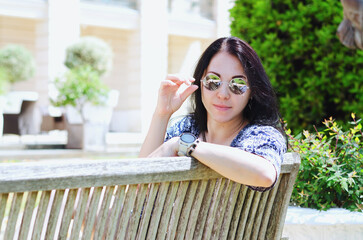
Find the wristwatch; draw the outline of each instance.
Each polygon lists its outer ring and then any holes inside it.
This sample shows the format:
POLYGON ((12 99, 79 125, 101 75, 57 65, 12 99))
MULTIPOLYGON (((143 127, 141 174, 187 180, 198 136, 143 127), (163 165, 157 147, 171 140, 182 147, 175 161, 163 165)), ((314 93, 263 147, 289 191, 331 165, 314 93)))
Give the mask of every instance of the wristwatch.
POLYGON ((179 146, 178 155, 181 156, 190 156, 190 155, 194 150, 199 142, 199 138, 198 140, 197 137, 190 133, 183 133, 180 137, 179 142, 179 146))

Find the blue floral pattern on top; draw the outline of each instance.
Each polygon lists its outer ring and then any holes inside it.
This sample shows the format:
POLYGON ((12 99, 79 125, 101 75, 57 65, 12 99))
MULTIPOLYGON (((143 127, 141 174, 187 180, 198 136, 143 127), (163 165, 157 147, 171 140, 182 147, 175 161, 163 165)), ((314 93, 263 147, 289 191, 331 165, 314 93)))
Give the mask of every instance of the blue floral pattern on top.
MULTIPOLYGON (((261 156, 271 162, 275 168, 278 176, 280 175, 282 160, 283 162, 283 154, 287 151, 286 141, 283 135, 275 128, 271 126, 248 124, 238 134, 232 142, 230 146, 261 156)), ((167 129, 165 141, 166 141, 173 137, 180 136, 182 133, 187 132, 194 134, 195 136, 199 136, 200 132, 192 115, 188 115, 167 129)), ((276 184, 277 178, 275 182, 271 187, 265 187, 247 186, 254 190, 263 192, 272 188, 276 184)))

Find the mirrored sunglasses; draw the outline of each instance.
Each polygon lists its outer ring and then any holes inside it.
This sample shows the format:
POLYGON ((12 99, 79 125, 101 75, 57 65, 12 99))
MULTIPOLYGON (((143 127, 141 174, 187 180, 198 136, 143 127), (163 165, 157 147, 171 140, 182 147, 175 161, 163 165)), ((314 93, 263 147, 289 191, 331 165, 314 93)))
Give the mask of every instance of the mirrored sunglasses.
MULTIPOLYGON (((246 92, 249 88, 246 82, 243 78, 239 77, 238 78, 234 78, 230 80, 228 84, 231 91, 231 92, 235 94, 240 95, 246 92)), ((202 79, 203 86, 207 89, 211 91, 215 91, 216 90, 222 85, 222 81, 219 76, 218 76, 214 74, 208 74, 202 79)))

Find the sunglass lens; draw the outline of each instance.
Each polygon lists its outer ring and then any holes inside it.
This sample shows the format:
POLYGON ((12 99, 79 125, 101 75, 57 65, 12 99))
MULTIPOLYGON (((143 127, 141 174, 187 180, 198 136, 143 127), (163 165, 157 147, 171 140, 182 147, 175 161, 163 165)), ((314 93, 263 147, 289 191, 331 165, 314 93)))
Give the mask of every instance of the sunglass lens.
POLYGON ((242 94, 246 92, 248 88, 244 79, 240 78, 235 78, 231 80, 229 84, 231 91, 236 94, 242 94))
POLYGON ((208 74, 203 80, 203 84, 207 89, 212 91, 216 90, 220 86, 221 82, 220 78, 217 76, 213 74, 208 74))

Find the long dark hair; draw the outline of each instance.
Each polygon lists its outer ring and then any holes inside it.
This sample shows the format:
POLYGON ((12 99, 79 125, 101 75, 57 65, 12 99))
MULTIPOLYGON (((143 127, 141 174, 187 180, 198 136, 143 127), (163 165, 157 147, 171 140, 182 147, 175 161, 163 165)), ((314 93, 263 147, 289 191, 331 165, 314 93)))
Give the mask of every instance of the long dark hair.
POLYGON ((194 117, 201 132, 207 131, 207 112, 202 102, 201 91, 201 85, 200 83, 211 60, 218 52, 225 51, 232 55, 237 57, 241 63, 247 76, 251 93, 251 98, 242 113, 244 119, 247 119, 249 123, 253 124, 266 125, 272 126, 283 132, 280 122, 281 117, 278 110, 278 106, 276 96, 269 79, 264 69, 260 59, 256 53, 250 45, 244 41, 236 37, 229 37, 225 38, 220 38, 213 42, 204 52, 201 56, 194 71, 195 84, 200 86, 193 94, 191 98, 194 111, 194 117))

